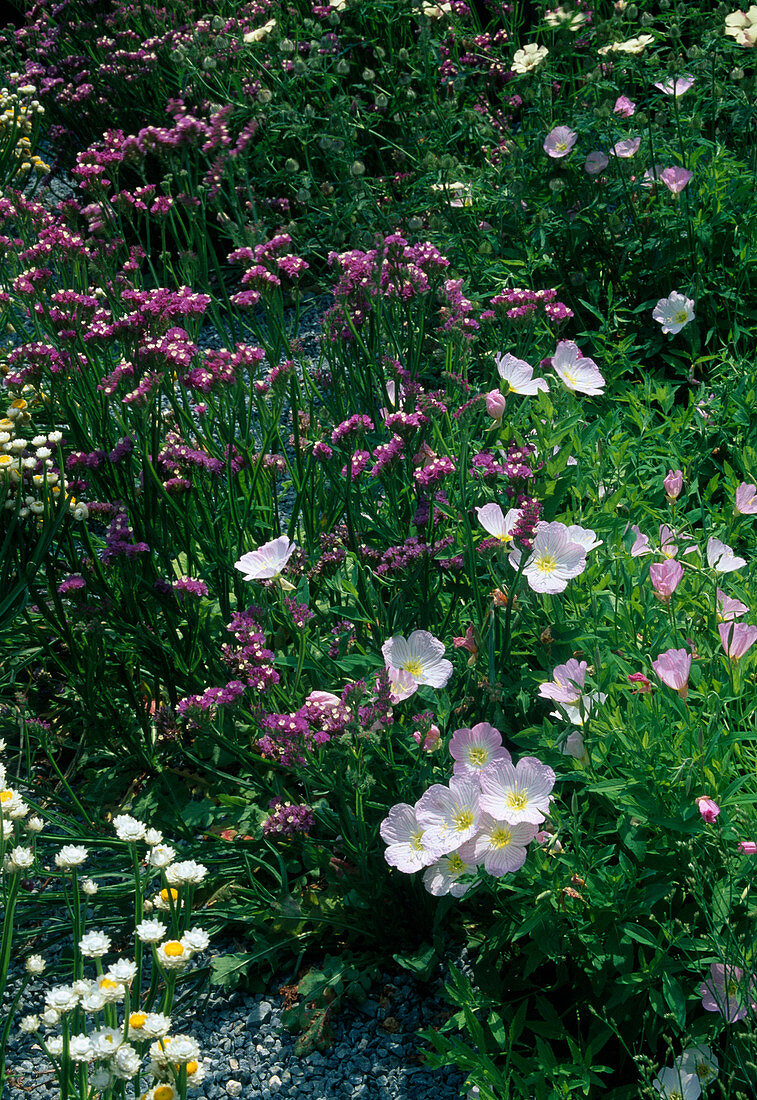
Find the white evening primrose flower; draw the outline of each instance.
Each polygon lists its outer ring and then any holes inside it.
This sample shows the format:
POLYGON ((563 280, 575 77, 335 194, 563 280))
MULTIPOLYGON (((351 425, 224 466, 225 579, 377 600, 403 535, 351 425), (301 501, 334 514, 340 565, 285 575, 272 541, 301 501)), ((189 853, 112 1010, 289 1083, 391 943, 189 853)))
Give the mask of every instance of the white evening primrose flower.
POLYGON ((136 976, 137 970, 136 962, 130 959, 119 958, 107 968, 107 976, 114 981, 129 986, 136 976))
POLYGON ((404 873, 412 873, 428 866, 436 861, 440 853, 428 843, 423 826, 418 823, 414 806, 405 803, 401 803, 392 807, 380 826, 380 835, 388 847, 384 853, 386 861, 389 865, 404 873))
POLYGON ((652 1085, 664 1100, 697 1100, 701 1095, 701 1085, 696 1075, 684 1074, 678 1066, 663 1068, 652 1083, 652 1085))
POLYGON ((499 763, 481 775, 480 808, 497 821, 505 821, 512 825, 523 823, 538 825, 542 823, 549 811, 550 794, 556 779, 554 771, 535 757, 523 757, 515 764, 499 763))
POLYGON ((80 885, 83 893, 88 896, 93 896, 97 894, 99 887, 97 883, 88 877, 82 881, 80 885))
POLYGON ((720 573, 727 573, 735 571, 746 565, 745 559, 736 556, 732 548, 717 538, 709 537, 706 552, 709 567, 720 573))
POLYGON ((616 42, 599 48, 598 53, 603 56, 613 52, 617 52, 635 55, 641 54, 647 46, 651 45, 654 41, 654 37, 648 34, 644 34, 621 42, 616 42))
POLYGON ((477 868, 475 860, 470 856, 466 857, 471 844, 469 843, 456 850, 441 857, 424 871, 423 880, 425 889, 434 896, 443 896, 449 894, 455 897, 461 897, 474 885, 472 881, 463 882, 461 877, 474 875, 477 868))
POLYGON ((584 548, 587 554, 598 547, 603 544, 603 540, 597 538, 596 532, 591 529, 586 529, 578 525, 567 525, 567 533, 570 541, 584 548))
MULTIPOLYGON (((568 536, 566 527, 558 522, 538 524, 531 554, 524 565, 523 573, 533 591, 545 593, 558 593, 565 590, 569 580, 584 572, 586 565, 586 550, 580 545, 571 541, 568 536)), ((510 564, 516 569, 520 566, 521 554, 520 550, 513 550, 509 556, 510 564)))
POLYGON ((210 938, 207 932, 199 927, 195 927, 187 931, 182 935, 181 940, 185 947, 194 953, 199 953, 207 950, 210 944, 210 938))
POLYGON ((487 873, 496 878, 517 871, 525 863, 527 845, 534 839, 538 830, 537 825, 526 822, 513 823, 495 819, 488 814, 483 814, 479 823, 479 831, 472 844, 476 860, 482 862, 487 873))
POLYGON ((39 954, 33 954, 26 959, 24 965, 27 973, 34 976, 43 973, 46 968, 46 962, 43 956, 39 954))
POLYGON ((163 842, 163 835, 161 831, 153 828, 147 828, 145 832, 144 839, 145 842, 148 846, 153 847, 163 842))
POLYGON ((556 9, 549 11, 545 14, 545 20, 548 25, 555 29, 566 29, 572 33, 578 32, 585 23, 587 19, 586 13, 576 10, 569 10, 559 5, 556 9))
POLYGON ((384 643, 382 650, 386 665, 398 670, 409 673, 418 684, 441 688, 445 686, 454 670, 451 662, 443 658, 445 647, 441 641, 425 630, 416 630, 411 633, 407 639, 397 634, 384 643))
POLYGON ((477 831, 480 814, 479 799, 479 778, 453 775, 448 786, 434 784, 422 795, 415 807, 418 823, 425 829, 425 842, 441 856, 457 849, 474 836, 477 831))
POLYGON ((601 395, 604 391, 605 380, 594 361, 588 357, 584 357, 574 341, 560 341, 551 360, 552 368, 567 388, 573 392, 594 396, 601 395))
POLYGON ((749 48, 757 46, 757 4, 753 4, 746 12, 738 10, 725 17, 725 34, 735 39, 738 45, 749 48))
POLYGON ((526 362, 508 353, 504 355, 495 355, 495 362, 498 373, 508 386, 508 392, 520 395, 535 396, 540 390, 549 391, 548 381, 542 378, 534 378, 534 369, 526 362))
POLYGON ((131 1080, 142 1067, 142 1059, 136 1049, 127 1043, 122 1043, 115 1053, 110 1064, 115 1076, 122 1080, 131 1080))
POLYGON ((244 555, 235 564, 235 568, 244 574, 244 580, 250 581, 274 579, 280 575, 297 547, 285 534, 244 555))
POLYGON ((169 940, 157 946, 156 951, 156 957, 161 966, 168 970, 178 969, 182 969, 190 962, 192 955, 192 951, 182 942, 178 940, 169 940))
POLYGON ((64 870, 71 870, 81 865, 88 858, 88 851, 85 847, 76 845, 66 845, 56 854, 54 862, 56 866, 64 870))
POLYGON ((192 860, 188 860, 171 864, 165 871, 166 879, 170 886, 189 885, 197 885, 203 881, 207 873, 207 867, 192 860))
POLYGON ((136 927, 136 934, 139 940, 148 944, 154 944, 160 942, 164 937, 167 930, 167 925, 156 919, 149 919, 141 922, 136 927))
POLYGON ((505 515, 497 503, 491 503, 486 505, 476 508, 477 517, 479 522, 486 532, 504 544, 508 544, 512 541, 513 531, 520 517, 520 509, 509 509, 505 515))
POLYGON ((31 1033, 38 1030, 40 1026, 40 1020, 38 1015, 27 1015, 22 1018, 19 1023, 19 1028, 22 1033, 31 1033))
POLYGON ((95 1054, 91 1040, 85 1035, 80 1034, 70 1036, 69 1040, 68 1053, 71 1060, 75 1062, 89 1062, 94 1060, 95 1054))
POLYGON ((159 843, 151 848, 146 861, 152 866, 159 869, 163 869, 175 861, 176 855, 176 850, 171 846, 159 843))
POLYGON ((123 1041, 123 1035, 121 1030, 110 1027, 102 1027, 91 1033, 90 1037, 96 1057, 106 1059, 112 1057, 123 1041))
POLYGON ((520 49, 515 52, 511 65, 512 71, 518 74, 523 75, 530 73, 540 66, 548 55, 549 51, 546 47, 534 43, 530 43, 525 45, 520 49))
POLYGON ((84 957, 89 958, 98 958, 108 953, 110 949, 111 943, 110 937, 102 931, 96 930, 92 930, 84 935, 79 942, 79 949, 84 957))
POLYGON ((654 320, 661 324, 663 334, 677 334, 695 317, 694 306, 694 301, 686 297, 678 291, 673 291, 668 297, 658 300, 652 315, 654 320))
POLYGON ((717 1057, 709 1046, 705 1044, 700 1045, 686 1049, 676 1063, 682 1074, 694 1074, 702 1085, 710 1085, 718 1075, 719 1069, 719 1062, 717 1057))
POLYGON ((272 18, 259 27, 247 32, 243 36, 243 41, 247 44, 253 44, 261 41, 270 35, 275 28, 277 24, 276 20, 272 18))
POLYGON ((73 1010, 78 1005, 78 996, 72 986, 55 986, 46 991, 45 998, 45 1002, 46 1008, 54 1010, 59 1015, 73 1010))
POLYGON ((139 841, 144 839, 146 828, 144 824, 128 814, 124 814, 114 817, 113 824, 119 839, 132 843, 139 841))

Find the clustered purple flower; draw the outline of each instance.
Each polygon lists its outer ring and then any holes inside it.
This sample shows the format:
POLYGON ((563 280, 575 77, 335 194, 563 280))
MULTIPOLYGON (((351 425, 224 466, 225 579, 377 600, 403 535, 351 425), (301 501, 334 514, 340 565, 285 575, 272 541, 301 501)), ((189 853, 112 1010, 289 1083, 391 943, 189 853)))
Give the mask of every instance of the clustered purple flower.
POLYGON ((105 546, 100 554, 103 562, 110 563, 119 558, 133 559, 142 554, 150 554, 150 546, 144 541, 134 541, 134 533, 129 523, 127 514, 122 505, 114 505, 115 513, 106 531, 105 540, 105 546))
POLYGON ((262 825, 264 835, 285 835, 289 836, 301 833, 307 834, 314 825, 314 815, 312 809, 305 804, 294 805, 289 802, 283 802, 274 798, 269 804, 269 808, 272 812, 262 825))
POLYGON ((498 313, 515 322, 522 322, 533 318, 540 309, 549 321, 557 326, 575 315, 564 303, 556 300, 557 292, 554 288, 536 291, 514 288, 505 290, 491 299, 491 304, 498 313))

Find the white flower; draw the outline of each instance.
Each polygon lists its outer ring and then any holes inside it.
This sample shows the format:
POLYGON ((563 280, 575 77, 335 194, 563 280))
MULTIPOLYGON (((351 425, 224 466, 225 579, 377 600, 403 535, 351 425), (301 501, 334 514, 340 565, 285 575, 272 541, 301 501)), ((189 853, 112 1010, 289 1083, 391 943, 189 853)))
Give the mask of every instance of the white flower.
POLYGON ((23 817, 28 813, 28 807, 23 801, 18 792, 12 789, 0 790, 0 810, 3 816, 7 817, 12 820, 18 820, 23 817))
POLYGON ((35 954, 28 957, 25 961, 24 965, 27 972, 31 975, 38 975, 44 972, 47 964, 43 956, 39 954, 35 954))
POLYGON ((130 985, 137 973, 137 964, 132 960, 123 958, 119 958, 107 968, 107 976, 112 980, 126 985, 130 985))
POLYGON ((746 560, 735 555, 732 548, 718 539, 710 537, 707 544, 706 552, 709 566, 719 573, 727 573, 735 571, 746 565, 746 560))
POLYGON ((185 1064, 191 1061, 200 1061, 200 1046, 193 1037, 181 1034, 171 1036, 167 1036, 153 1043, 149 1049, 149 1054, 159 1065, 174 1064, 185 1064))
POLYGON ((163 835, 161 831, 153 828, 146 828, 144 839, 147 845, 151 847, 162 843, 163 839, 163 835))
POLYGON ((588 357, 584 357, 576 344, 572 341, 560 341, 551 360, 552 368, 569 390, 591 396, 601 395, 604 391, 605 380, 594 361, 588 357))
POLYGON ((380 826, 380 835, 388 846, 384 854, 387 863, 404 873, 412 873, 428 866, 436 861, 440 853, 428 843, 423 826, 418 823, 414 807, 406 803, 401 803, 392 807, 380 826))
POLYGON ((659 300, 653 311, 653 319, 661 323, 663 334, 677 334, 695 317, 694 306, 694 301, 686 297, 677 291, 673 291, 668 297, 659 300))
POLYGON ((654 1087, 665 1100, 697 1100, 701 1095, 701 1086, 697 1075, 686 1075, 676 1066, 664 1068, 652 1083, 654 1087))
POLYGON ((443 658, 445 650, 444 644, 426 630, 415 630, 407 639, 397 634, 383 644, 382 651, 387 666, 409 673, 418 685, 429 685, 436 688, 444 687, 450 678, 453 668, 451 662, 443 658))
POLYGON ((85 934, 79 942, 79 948, 83 956, 89 958, 96 958, 101 957, 106 954, 110 949, 111 942, 110 937, 101 931, 95 930, 85 934))
POLYGON ((91 1040, 85 1035, 72 1035, 69 1040, 68 1054, 72 1061, 77 1062, 88 1062, 94 1060, 95 1054, 91 1040))
POLYGON ((266 23, 251 31, 246 32, 243 36, 243 41, 247 44, 258 43, 271 34, 277 24, 275 19, 269 19, 266 23))
MULTIPOLYGON (((583 546, 573 542, 568 538, 566 527, 561 522, 538 524, 531 554, 524 565, 523 573, 533 591, 545 593, 558 593, 565 590, 569 580, 584 572, 586 565, 586 551, 583 546)), ((516 570, 520 566, 521 554, 520 550, 513 550, 509 556, 509 561, 516 570)))
POLYGON ((545 19, 548 25, 557 29, 564 28, 573 33, 578 32, 586 21, 587 15, 583 12, 575 10, 567 10, 559 5, 555 10, 546 12, 545 19))
POLYGON ((170 865, 165 872, 167 880, 170 886, 177 886, 187 884, 195 885, 201 883, 204 879, 207 873, 207 867, 192 860, 187 860, 170 865))
POLYGON ((580 701, 573 703, 560 701, 558 705, 559 709, 552 712, 550 716, 565 720, 578 727, 582 727, 591 712, 594 703, 603 703, 607 697, 605 693, 599 692, 591 692, 581 696, 580 701))
POLYGON ((549 387, 547 381, 541 378, 533 378, 534 370, 527 362, 508 354, 495 356, 495 363, 500 377, 507 383, 509 392, 521 395, 535 396, 539 390, 548 391, 549 387))
POLYGON ((48 1053, 53 1057, 60 1057, 63 1052, 63 1037, 59 1035, 51 1036, 46 1040, 45 1045, 48 1053))
POLYGON ((33 865, 34 861, 34 853, 32 849, 23 848, 19 846, 12 849, 9 854, 10 858, 15 870, 22 870, 27 869, 33 865))
POLYGON ((169 940, 157 946, 156 951, 156 955, 159 963, 166 969, 183 969, 189 962, 192 956, 192 952, 182 941, 174 940, 169 940))
POLYGON ((94 988, 85 991, 80 994, 80 1005, 85 1012, 94 1014, 101 1012, 108 1002, 108 999, 103 991, 94 983, 94 988))
POLYGON ((115 1076, 107 1065, 99 1065, 94 1070, 91 1077, 92 1088, 104 1091, 110 1088, 114 1082, 115 1076))
POLYGON ((549 52, 547 48, 534 43, 530 43, 515 52, 511 66, 512 71, 522 75, 530 73, 540 66, 549 52))
POLYGON ((415 807, 418 822, 425 830, 425 840, 429 846, 436 849, 438 855, 446 854, 459 848, 476 834, 480 815, 479 800, 479 783, 483 778, 485 771, 475 778, 453 775, 448 785, 434 784, 422 795, 415 807))
POLYGON ((642 53, 646 47, 654 42, 654 37, 648 34, 644 34, 621 42, 617 42, 599 48, 598 53, 603 56, 611 52, 619 52, 638 55, 642 53))
POLYGON ((470 843, 463 846, 460 850, 449 853, 441 857, 424 871, 423 878, 424 885, 427 891, 434 896, 442 896, 450 894, 454 897, 462 897, 474 883, 459 881, 464 876, 475 874, 477 864, 473 858, 465 859, 470 843))
POLYGON ((725 18, 725 34, 735 39, 737 44, 748 48, 757 46, 757 5, 753 5, 745 12, 738 10, 725 18))
POLYGON ((98 883, 89 878, 82 880, 80 885, 83 893, 88 896, 95 896, 99 889, 98 883))
POLYGON ((47 1008, 41 1014, 41 1019, 45 1026, 49 1028, 56 1027, 60 1021, 60 1015, 54 1008, 47 1008))
POLYGON ((171 1017, 160 1013, 147 1013, 143 1027, 144 1034, 148 1037, 159 1038, 165 1035, 170 1031, 171 1023, 171 1017))
POLYGON ((394 705, 410 697, 415 694, 418 688, 418 683, 415 679, 409 672, 397 669, 390 665, 386 665, 386 671, 389 679, 390 699, 394 705))
POLYGON ((593 530, 584 528, 578 525, 569 525, 567 528, 568 539, 572 542, 583 547, 588 553, 603 544, 603 540, 597 538, 596 534, 593 530))
POLYGON ((38 833, 42 831, 44 827, 44 822, 39 816, 32 816, 25 821, 25 826, 28 831, 32 833, 38 833))
POLYGON ((155 868, 162 869, 166 867, 174 861, 176 857, 176 852, 174 848, 168 845, 158 843, 152 847, 147 859, 148 863, 155 868))
POLYGON ((167 930, 167 925, 156 919, 149 919, 143 921, 136 926, 136 936, 144 943, 151 944, 160 942, 164 937, 167 930))
POLYGON ((78 997, 72 986, 57 986, 47 990, 45 997, 45 1003, 47 1008, 53 1010, 60 1015, 65 1012, 72 1011, 78 1003, 78 997))
POLYGON ((112 1060, 111 1064, 113 1071, 117 1077, 123 1080, 131 1080, 140 1069, 142 1064, 142 1060, 137 1050, 127 1043, 123 1043, 116 1052, 112 1060))
POLYGON ((684 1050, 680 1058, 676 1060, 675 1066, 684 1074, 695 1075, 702 1084, 709 1084, 718 1076, 719 1068, 719 1061, 710 1047, 704 1044, 684 1050))
POLYGON ((113 820, 113 825, 119 839, 132 843, 139 841, 144 839, 146 828, 144 824, 128 814, 117 815, 113 820))
POLYGON ((285 534, 242 556, 235 564, 235 568, 244 574, 244 580, 248 581, 268 579, 273 579, 279 576, 297 547, 285 534))
POLYGON ((536 825, 541 824, 549 810, 550 794, 556 778, 553 770, 534 757, 522 757, 517 764, 498 763, 493 768, 482 773, 480 780, 481 786, 480 805, 482 810, 489 814, 497 821, 505 821, 512 825, 523 822, 536 825))
POLYGON ((88 858, 88 850, 82 846, 72 845, 66 845, 56 854, 54 862, 56 866, 64 870, 69 870, 79 866, 88 858))
POLYGON ((210 943, 210 938, 207 932, 199 927, 195 927, 185 932, 181 937, 181 941, 192 953, 198 953, 206 950, 210 943))
POLYGON ((490 503, 476 509, 478 520, 486 532, 505 544, 512 542, 513 531, 520 517, 520 509, 509 509, 505 516, 497 503, 490 503))
POLYGON ((36 1015, 27 1015, 22 1018, 19 1023, 19 1028, 22 1033, 30 1033, 39 1029, 40 1025, 40 1018, 36 1015))
POLYGON ((110 1027, 103 1027, 91 1033, 90 1037, 95 1053, 98 1058, 110 1058, 120 1046, 123 1041, 123 1035, 121 1030, 110 1027))
POLYGON ((100 992, 104 997, 106 1002, 110 1004, 123 1001, 125 997, 125 988, 123 984, 114 980, 106 974, 97 979, 97 985, 100 992))

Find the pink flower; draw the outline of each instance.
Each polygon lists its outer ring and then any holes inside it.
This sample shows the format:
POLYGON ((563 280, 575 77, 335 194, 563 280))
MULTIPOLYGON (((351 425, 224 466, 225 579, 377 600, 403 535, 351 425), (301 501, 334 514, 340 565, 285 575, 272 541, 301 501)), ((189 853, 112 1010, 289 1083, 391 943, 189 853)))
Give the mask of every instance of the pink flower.
POLYGON ((594 176, 598 175, 609 165, 609 157, 604 153, 600 151, 594 151, 588 154, 584 165, 584 169, 589 175, 594 176))
POLYGON ((744 854, 753 855, 757 854, 757 842, 753 841, 742 841, 737 844, 737 849, 744 854))
POLYGON ((502 745, 502 736, 498 729, 483 721, 471 728, 461 728, 454 732, 449 744, 449 751, 455 762, 453 770, 455 775, 461 775, 469 777, 480 777, 484 771, 500 761, 511 764, 511 755, 502 745))
POLYGON ((560 341, 551 360, 551 367, 569 390, 591 396, 597 396, 603 393, 605 381, 596 364, 592 359, 583 356, 577 345, 572 341, 560 341))
POLYGON ((426 844, 436 849, 437 857, 452 852, 476 835, 480 816, 478 783, 475 778, 454 774, 447 787, 437 783, 427 790, 416 804, 415 810, 418 823, 425 829, 426 844))
POLYGON ((636 104, 627 97, 622 95, 616 100, 614 107, 614 113, 622 117, 627 118, 632 117, 636 109, 636 104))
POLYGON ((629 682, 640 685, 634 691, 635 694, 647 694, 652 693, 652 685, 648 678, 643 673, 638 672, 629 674, 627 678, 629 682))
POLYGON ((584 661, 580 662, 572 658, 564 664, 554 668, 552 681, 539 684, 539 697, 550 699, 558 703, 574 704, 580 699, 583 691, 588 664, 584 661))
POLYGON ((738 486, 735 496, 734 515, 739 514, 757 514, 757 486, 751 483, 743 483, 738 486))
POLYGON ((537 831, 536 825, 522 821, 515 823, 495 819, 488 814, 484 814, 481 819, 478 833, 472 844, 473 853, 477 861, 483 861, 484 869, 492 876, 499 877, 516 871, 524 864, 526 856, 526 846, 535 838, 537 831))
POLYGON ((486 394, 485 400, 487 413, 493 420, 501 420, 506 408, 506 400, 499 390, 493 390, 486 394))
POLYGON ((740 659, 751 647, 757 639, 757 626, 733 622, 722 622, 718 627, 722 645, 727 656, 734 661, 740 659))
MULTIPOLYGON (((431 752, 438 748, 441 734, 439 727, 435 725, 431 725, 428 730, 423 741, 423 749, 428 752, 431 752)), ((413 733, 413 737, 417 744, 421 744, 422 733, 416 729, 413 733)))
MULTIPOLYGON (((556 594, 565 590, 569 580, 583 573, 586 567, 586 550, 581 546, 569 540, 566 527, 557 521, 552 523, 540 523, 537 528, 532 551, 524 566, 523 573, 533 591, 556 594)), ((522 553, 516 549, 510 553, 509 560, 513 568, 519 568, 522 553)))
POLYGON ((685 168, 678 166, 673 166, 665 169, 660 173, 659 178, 672 194, 679 194, 688 184, 693 177, 693 173, 685 168))
POLYGON ((411 633, 407 639, 401 636, 394 636, 384 643, 382 651, 388 669, 409 673, 417 685, 427 685, 437 688, 444 687, 452 675, 453 667, 450 661, 443 658, 445 648, 443 643, 425 630, 416 630, 411 633))
POLYGON ((663 482, 667 498, 671 503, 676 500, 682 491, 683 483, 683 474, 681 470, 670 470, 663 482))
POLYGON ((709 566, 719 573, 726 573, 735 571, 746 565, 746 560, 735 555, 732 547, 711 536, 708 540, 706 551, 709 566))
POLYGON ((533 377, 534 369, 525 361, 507 353, 503 355, 495 355, 495 363, 499 375, 507 384, 509 392, 524 395, 533 396, 537 394, 539 390, 548 391, 548 384, 545 379, 533 377))
POLYGON ((520 517, 520 509, 509 509, 507 515, 503 513, 501 507, 495 502, 476 508, 479 523, 488 533, 502 543, 511 543, 513 536, 513 532, 520 517))
POLYGON ((650 566, 650 577, 656 594, 662 602, 668 604, 683 575, 683 567, 674 559, 668 559, 661 563, 655 563, 650 566))
POLYGON ((480 776, 481 788, 479 803, 481 810, 489 814, 497 821, 505 821, 513 825, 523 822, 535 825, 541 825, 549 811, 550 794, 556 778, 553 770, 534 757, 523 757, 515 765, 500 762, 480 776))
POLYGON ((672 291, 670 295, 666 298, 658 300, 652 315, 654 320, 660 323, 664 334, 677 334, 695 317, 694 306, 694 301, 677 291, 672 291))
POLYGON ((683 74, 682 76, 669 79, 663 82, 655 82, 654 86, 665 94, 671 96, 679 97, 685 94, 693 86, 695 78, 690 74, 683 74))
POLYGON ((552 129, 545 139, 543 145, 544 152, 553 159, 560 159, 568 155, 576 143, 578 135, 567 126, 559 126, 552 129))
POLYGON ((641 143, 641 137, 635 137, 622 140, 614 145, 610 151, 611 155, 623 159, 628 159, 632 157, 637 153, 641 143))
POLYGON ((440 854, 428 843, 423 826, 418 823, 415 810, 411 805, 403 803, 392 807, 380 826, 380 835, 388 846, 385 852, 386 863, 405 873, 412 873, 430 865, 436 861, 440 854))
POLYGON ((567 737, 562 750, 564 755, 568 755, 584 763, 589 763, 589 758, 583 736, 580 730, 575 730, 567 737))
POLYGON ((261 546, 256 550, 251 551, 242 556, 235 564, 235 568, 244 574, 244 581, 274 579, 278 577, 297 548, 295 543, 290 541, 286 535, 282 536, 261 546))
POLYGON ((684 649, 669 649, 658 656, 656 660, 652 662, 652 666, 662 682, 676 691, 682 699, 686 699, 688 692, 688 681, 692 659, 691 653, 684 649))
POLYGON ((722 590, 718 589, 716 591, 717 617, 719 622, 723 623, 727 623, 746 614, 749 610, 748 606, 736 599, 728 597, 722 590))
POLYGON ((386 665, 386 670, 389 680, 390 698, 391 704, 396 704, 410 697, 415 694, 418 688, 418 681, 407 671, 398 669, 391 665, 386 665))
POLYGON ((746 1018, 748 1007, 755 1008, 755 979, 754 974, 747 980, 742 969, 728 964, 712 963, 711 968, 711 978, 701 984, 702 1006, 706 1011, 719 1012, 727 1022, 734 1023, 746 1018))
POLYGON ((711 824, 715 822, 721 811, 719 805, 713 800, 706 796, 699 796, 696 800, 700 814, 704 821, 711 824))
POLYGON ((631 556, 635 557, 644 555, 652 552, 649 542, 649 537, 641 532, 638 525, 631 525, 631 531, 637 536, 629 551, 631 556))

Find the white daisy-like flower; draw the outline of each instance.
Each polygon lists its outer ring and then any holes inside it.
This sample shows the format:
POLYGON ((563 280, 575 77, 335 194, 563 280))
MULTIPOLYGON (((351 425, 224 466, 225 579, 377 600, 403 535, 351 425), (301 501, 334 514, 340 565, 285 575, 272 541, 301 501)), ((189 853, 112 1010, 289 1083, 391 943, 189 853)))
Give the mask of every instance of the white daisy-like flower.
POLYGON ((79 866, 88 858, 88 851, 85 847, 76 845, 64 845, 56 855, 54 861, 56 866, 64 870, 70 870, 79 866))
POLYGON ((442 642, 426 630, 415 630, 407 638, 397 635, 385 642, 381 650, 387 666, 409 673, 418 685, 429 685, 436 688, 443 688, 450 678, 453 668, 451 662, 443 658, 445 648, 442 642))
POLYGON ((79 942, 79 949, 82 955, 87 958, 96 958, 101 957, 106 954, 110 949, 111 941, 109 936, 102 931, 92 930, 84 935, 79 942))
POLYGON ((694 301, 677 291, 673 291, 668 297, 658 300, 652 315, 654 320, 660 323, 664 334, 677 334, 695 317, 694 306, 694 301))
POLYGON ((9 788, 10 789, 0 790, 0 811, 4 817, 14 820, 19 820, 25 816, 30 811, 18 792, 9 788))
POLYGON ((42 1023, 48 1028, 52 1028, 58 1026, 60 1019, 60 1015, 54 1008, 46 1008, 40 1015, 42 1023))
POLYGON ((25 823, 26 829, 30 832, 36 834, 40 833, 44 828, 44 821, 39 817, 35 815, 27 819, 25 823))
POLYGON ((39 954, 33 954, 26 959, 24 965, 27 972, 31 975, 38 975, 44 972, 47 964, 43 956, 39 954))
POLYGON ((508 354, 495 356, 495 362, 499 375, 507 383, 509 392, 521 395, 535 396, 540 390, 549 391, 548 381, 542 378, 534 378, 534 369, 525 361, 508 354))
POLYGON ((72 986, 55 986, 46 991, 45 998, 45 1002, 46 1008, 54 1010, 59 1015, 73 1010, 78 1005, 78 996, 72 986))
POLYGON ((185 931, 181 938, 181 942, 193 953, 198 953, 207 950, 210 944, 210 937, 206 931, 198 927, 185 931))
POLYGON ((483 773, 481 779, 480 808, 497 821, 505 821, 512 825, 523 823, 538 825, 543 822, 549 810, 550 795, 556 779, 554 771, 535 757, 523 757, 516 765, 501 763, 483 773))
POLYGON ((462 882, 461 877, 476 874, 477 864, 470 850, 472 841, 458 849, 441 857, 424 871, 423 878, 424 885, 427 891, 434 896, 443 896, 449 894, 455 897, 462 897, 473 885, 472 881, 462 882))
POLYGON ((89 1062, 94 1060, 95 1052, 91 1041, 88 1036, 80 1034, 70 1036, 69 1040, 68 1053, 72 1061, 77 1062, 89 1062))
POLYGON ((202 882, 207 874, 207 867, 192 860, 187 860, 171 864, 165 871, 166 878, 170 886, 189 885, 196 885, 202 882))
POLYGON ((88 896, 95 896, 99 889, 98 883, 89 878, 87 878, 81 881, 81 889, 84 894, 88 896))
POLYGON ((93 988, 83 991, 80 995, 79 999, 82 1009, 87 1013, 93 1014, 101 1012, 107 1003, 109 1003, 106 994, 93 982, 93 988))
POLYGON ((124 1000, 125 996, 125 986, 120 982, 114 980, 106 974, 97 979, 97 985, 99 990, 105 998, 106 1003, 111 1004, 118 1003, 124 1000))
POLYGON ((605 380, 594 361, 588 357, 584 357, 574 341, 560 341, 551 360, 552 368, 569 390, 591 396, 601 395, 604 391, 605 380))
POLYGON ((144 839, 146 828, 144 824, 128 814, 124 814, 114 817, 113 824, 119 839, 132 843, 139 841, 144 839))
POLYGON ((149 1047, 149 1054, 159 1065, 174 1064, 185 1064, 191 1061, 199 1061, 201 1052, 198 1042, 191 1036, 178 1034, 160 1039, 149 1047))
POLYGON ((33 850, 18 846, 9 851, 10 862, 12 862, 14 870, 24 870, 30 868, 34 862, 34 854, 33 850))
POLYGON ((59 1058, 63 1052, 63 1037, 60 1035, 55 1035, 47 1038, 45 1042, 45 1046, 48 1054, 55 1058, 59 1058))
POLYGON ((148 919, 141 922, 136 927, 136 935, 143 943, 152 944, 160 942, 164 937, 167 930, 167 925, 157 919, 148 919))
POLYGON ((19 1030, 23 1033, 31 1033, 37 1031, 40 1026, 40 1020, 38 1015, 26 1015, 19 1022, 19 1030))
POLYGON ((131 1080, 141 1068, 142 1064, 142 1059, 136 1049, 127 1043, 122 1043, 115 1053, 111 1061, 111 1068, 116 1077, 122 1080, 131 1080))
POLYGON ((162 869, 173 863, 176 857, 176 850, 171 846, 159 843, 152 847, 147 859, 148 863, 155 868, 162 869))
POLYGON ((486 505, 476 508, 478 520, 485 531, 504 544, 512 543, 513 531, 520 517, 520 509, 509 509, 505 515, 497 503, 491 503, 486 505))
POLYGON ((149 902, 150 909, 154 908, 163 912, 170 912, 177 905, 179 898, 179 892, 176 888, 172 887, 163 889, 151 899, 146 899, 144 906, 146 912, 148 911, 147 907, 149 902))
POLYGON ((392 807, 380 826, 380 835, 388 847, 384 853, 386 861, 389 865, 404 873, 413 873, 428 866, 437 860, 439 853, 436 848, 429 844, 424 827, 419 824, 414 807, 406 803, 401 803, 392 807))
POLYGON ((147 845, 151 847, 163 843, 163 835, 161 831, 153 828, 146 828, 144 839, 147 845))
POLYGON ((538 68, 545 60, 549 52, 547 48, 536 43, 530 43, 525 45, 520 49, 515 52, 511 65, 512 71, 520 75, 528 74, 538 68))
POLYGON ((108 1027, 102 1027, 91 1033, 90 1038, 97 1058, 110 1058, 120 1046, 123 1041, 123 1032, 119 1029, 108 1027))
POLYGON ((170 1030, 172 1021, 170 1016, 160 1013, 147 1013, 143 1027, 145 1036, 157 1039, 168 1034, 170 1030))
MULTIPOLYGON (((524 565, 523 573, 533 591, 555 594, 565 590, 569 580, 584 572, 586 565, 586 551, 583 546, 573 542, 568 538, 566 526, 558 522, 538 524, 531 554, 524 565)), ((516 570, 520 566, 521 553, 518 549, 509 554, 509 561, 516 570)))
POLYGON ((516 823, 495 819, 487 813, 482 815, 477 835, 472 843, 476 859, 483 864, 488 874, 497 877, 514 872, 522 866, 526 858, 526 847, 534 838, 538 830, 538 825, 523 821, 516 823))
POLYGON ((708 565, 718 573, 727 573, 735 571, 746 565, 746 560, 736 555, 732 548, 717 538, 709 537, 706 550, 708 565))
POLYGON ((287 535, 283 535, 278 538, 263 545, 256 550, 251 551, 244 555, 235 564, 235 568, 244 574, 244 580, 251 581, 274 579, 280 575, 290 558, 297 548, 295 543, 290 541, 287 535))
POLYGON ((137 973, 137 963, 130 959, 119 958, 108 967, 107 976, 115 982, 121 983, 125 985, 130 985, 137 973))
POLYGON ((95 1068, 90 1079, 93 1088, 99 1090, 104 1091, 110 1088, 113 1084, 115 1080, 115 1076, 109 1066, 100 1064, 95 1068))
POLYGON ((476 834, 480 815, 479 800, 479 779, 453 775, 448 786, 434 784, 422 795, 415 807, 418 823, 426 830, 426 842, 441 856, 459 848, 476 834))
POLYGON ((156 955, 159 962, 164 968, 169 970, 182 969, 188 964, 192 957, 192 951, 182 942, 178 940, 169 940, 158 945, 156 949, 156 955))

